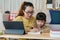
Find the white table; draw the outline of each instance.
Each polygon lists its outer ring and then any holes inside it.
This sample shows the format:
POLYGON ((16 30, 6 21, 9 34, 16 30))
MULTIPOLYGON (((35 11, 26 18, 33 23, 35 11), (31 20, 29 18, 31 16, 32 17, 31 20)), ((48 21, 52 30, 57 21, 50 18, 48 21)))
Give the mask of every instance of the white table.
POLYGON ((49 33, 44 33, 35 35, 30 34, 20 35, 14 35, 8 34, 0 35, 0 37, 3 37, 8 39, 11 38, 17 39, 21 38, 30 39, 60 39, 60 38, 50 37, 49 33))

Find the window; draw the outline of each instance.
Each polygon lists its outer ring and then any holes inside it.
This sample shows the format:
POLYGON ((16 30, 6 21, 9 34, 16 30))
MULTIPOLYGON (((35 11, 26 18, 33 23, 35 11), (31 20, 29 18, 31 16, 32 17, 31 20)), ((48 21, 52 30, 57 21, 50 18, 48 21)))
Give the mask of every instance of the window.
POLYGON ((47 4, 52 4, 52 0, 47 0, 47 4))

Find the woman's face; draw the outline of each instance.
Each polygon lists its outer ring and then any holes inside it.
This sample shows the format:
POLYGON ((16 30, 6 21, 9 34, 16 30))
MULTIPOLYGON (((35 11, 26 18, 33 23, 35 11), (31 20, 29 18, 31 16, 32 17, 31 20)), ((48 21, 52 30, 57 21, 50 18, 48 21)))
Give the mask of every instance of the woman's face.
POLYGON ((23 11, 24 13, 24 17, 28 19, 30 19, 33 14, 34 10, 33 11, 34 8, 30 6, 27 6, 25 10, 23 11))

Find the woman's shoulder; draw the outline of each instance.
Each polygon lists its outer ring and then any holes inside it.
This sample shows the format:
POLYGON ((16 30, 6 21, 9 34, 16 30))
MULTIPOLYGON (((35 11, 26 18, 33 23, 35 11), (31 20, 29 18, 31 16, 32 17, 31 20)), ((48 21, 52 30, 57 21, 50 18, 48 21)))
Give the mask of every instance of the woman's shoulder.
POLYGON ((19 18, 23 16, 18 16, 15 18, 19 18))
POLYGON ((16 19, 22 19, 22 16, 17 16, 16 19))
POLYGON ((18 21, 22 20, 22 16, 18 16, 12 21, 18 21))

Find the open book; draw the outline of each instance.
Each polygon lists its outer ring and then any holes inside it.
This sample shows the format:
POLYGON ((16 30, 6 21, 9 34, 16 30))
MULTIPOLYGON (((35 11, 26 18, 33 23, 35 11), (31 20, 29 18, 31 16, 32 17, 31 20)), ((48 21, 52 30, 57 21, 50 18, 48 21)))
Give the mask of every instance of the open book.
POLYGON ((37 31, 39 32, 28 32, 28 34, 41 34, 42 31, 37 31))

